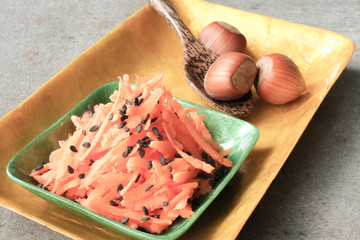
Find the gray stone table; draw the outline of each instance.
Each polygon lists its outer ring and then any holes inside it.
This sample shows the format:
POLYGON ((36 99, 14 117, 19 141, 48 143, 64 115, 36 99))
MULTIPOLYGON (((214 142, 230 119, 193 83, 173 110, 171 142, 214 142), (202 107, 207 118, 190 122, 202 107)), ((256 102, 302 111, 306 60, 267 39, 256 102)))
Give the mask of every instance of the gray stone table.
MULTIPOLYGON (((360 239, 360 233, 360 90, 360 52, 357 48, 350 62, 325 99, 282 169, 240 233, 237 239, 360 239)), ((74 1, 16 0, 6 1, 2 0, 0 7, 0 118, 9 112, 72 60, 132 14, 146 4, 145 0, 130 1, 122 0, 74 1)), ((275 1, 255 0, 210 0, 213 2, 265 15, 322 28, 343 34, 353 40, 356 44, 360 44, 360 0, 321 0, 313 1, 279 0, 275 1)), ((69 239, 63 235, 0 207, 0 239, 69 239)))

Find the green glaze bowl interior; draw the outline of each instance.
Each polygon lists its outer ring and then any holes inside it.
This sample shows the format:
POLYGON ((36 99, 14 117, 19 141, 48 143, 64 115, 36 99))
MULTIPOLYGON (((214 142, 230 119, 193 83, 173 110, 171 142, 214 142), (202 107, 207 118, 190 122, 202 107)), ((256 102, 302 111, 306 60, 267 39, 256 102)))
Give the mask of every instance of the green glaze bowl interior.
POLYGON ((249 123, 239 119, 205 107, 179 99, 178 100, 184 108, 191 107, 195 107, 200 110, 200 114, 205 114, 205 123, 210 132, 215 140, 225 148, 232 147, 232 152, 227 157, 233 162, 233 166, 227 174, 214 187, 210 192, 199 199, 199 203, 194 210, 194 214, 191 218, 187 219, 176 220, 168 229, 161 234, 151 234, 138 230, 133 229, 85 208, 78 204, 61 196, 52 193, 38 187, 36 182, 28 176, 31 170, 43 162, 43 160, 47 160, 51 152, 58 148, 58 139, 67 139, 68 133, 72 133, 75 129, 70 119, 72 115, 82 115, 86 109, 88 104, 94 105, 100 103, 106 103, 110 101, 109 97, 118 87, 118 82, 110 82, 99 88, 88 96, 64 116, 37 137, 18 153, 9 163, 7 167, 7 173, 10 179, 27 190, 50 202, 98 223, 108 228, 130 237, 141 239, 176 239, 186 232, 224 188, 238 170, 241 165, 255 144, 259 136, 258 129, 249 123))

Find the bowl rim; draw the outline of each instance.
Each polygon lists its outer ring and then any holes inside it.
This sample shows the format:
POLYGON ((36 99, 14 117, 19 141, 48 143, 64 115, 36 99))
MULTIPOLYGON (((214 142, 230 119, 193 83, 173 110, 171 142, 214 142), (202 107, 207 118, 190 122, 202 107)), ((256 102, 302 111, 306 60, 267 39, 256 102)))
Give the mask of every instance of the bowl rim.
MULTIPOLYGON (((243 120, 209 108, 184 100, 174 97, 184 107, 196 107, 201 113, 206 115, 210 113, 236 121, 249 128, 249 130, 243 137, 244 140, 250 133, 252 137, 251 144, 245 149, 245 153, 241 159, 237 160, 230 170, 209 193, 205 195, 205 200, 194 211, 194 215, 187 219, 184 219, 185 222, 178 228, 171 230, 172 225, 166 230, 164 230, 164 234, 153 234, 134 229, 104 216, 84 207, 79 204, 64 197, 54 194, 15 176, 13 172, 19 169, 14 165, 20 157, 21 158, 26 149, 30 148, 37 143, 40 139, 53 131, 55 127, 61 125, 64 121, 69 119, 73 115, 75 111, 83 105, 88 103, 91 98, 97 93, 104 90, 105 88, 110 87, 114 90, 118 88, 118 81, 112 81, 104 84, 91 93, 71 109, 59 119, 36 137, 16 154, 9 162, 6 168, 6 172, 9 178, 14 182, 27 190, 51 203, 59 206, 69 211, 88 219, 117 232, 124 235, 140 239, 176 239, 185 233, 196 221, 204 212, 225 187, 229 182, 238 170, 256 143, 259 137, 259 131, 254 125, 243 120)), ((99 103, 102 101, 95 101, 99 103)))

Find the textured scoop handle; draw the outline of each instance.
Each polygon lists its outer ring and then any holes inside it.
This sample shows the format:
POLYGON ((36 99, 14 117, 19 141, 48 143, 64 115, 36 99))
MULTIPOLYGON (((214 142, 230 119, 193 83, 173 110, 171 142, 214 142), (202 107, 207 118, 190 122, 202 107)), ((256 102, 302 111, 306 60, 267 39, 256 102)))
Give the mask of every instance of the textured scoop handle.
POLYGON ((149 4, 161 15, 176 32, 183 46, 184 54, 185 61, 190 58, 194 58, 202 52, 207 52, 210 54, 212 53, 203 47, 193 35, 189 29, 186 26, 172 5, 168 0, 148 0, 149 4))

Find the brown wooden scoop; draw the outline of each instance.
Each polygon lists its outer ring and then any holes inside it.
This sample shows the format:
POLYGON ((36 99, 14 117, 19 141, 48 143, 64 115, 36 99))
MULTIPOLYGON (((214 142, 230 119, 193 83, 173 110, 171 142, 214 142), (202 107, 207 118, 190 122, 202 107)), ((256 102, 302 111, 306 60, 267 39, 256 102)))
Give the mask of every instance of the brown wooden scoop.
POLYGON ((251 90, 240 99, 228 101, 221 101, 210 98, 205 91, 204 86, 204 80, 207 72, 216 59, 218 57, 213 53, 207 49, 196 39, 185 25, 171 4, 168 0, 147 0, 150 4, 169 24, 176 32, 182 43, 184 52, 184 67, 186 78, 190 86, 209 103, 229 113, 239 116, 246 116, 253 109, 253 99, 251 90))

